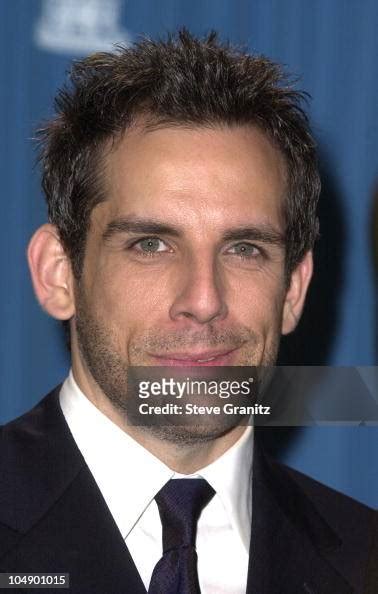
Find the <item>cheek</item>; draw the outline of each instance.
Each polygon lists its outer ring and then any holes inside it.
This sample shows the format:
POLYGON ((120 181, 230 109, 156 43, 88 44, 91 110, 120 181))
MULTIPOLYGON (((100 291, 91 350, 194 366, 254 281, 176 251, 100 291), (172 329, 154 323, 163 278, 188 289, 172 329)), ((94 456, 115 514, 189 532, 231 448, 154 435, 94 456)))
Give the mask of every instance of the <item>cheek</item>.
POLYGON ((130 329, 141 326, 149 326, 162 317, 163 313, 168 310, 168 305, 170 297, 170 283, 164 276, 156 275, 153 271, 150 275, 147 270, 137 271, 115 266, 111 267, 102 266, 98 268, 91 284, 88 288, 88 294, 98 314, 116 329, 121 328, 125 329, 125 324, 130 329))
POLYGON ((272 275, 254 273, 231 282, 228 287, 230 312, 242 323, 266 335, 270 331, 276 332, 281 325, 283 306, 285 294, 283 279, 281 279, 281 275, 272 275))

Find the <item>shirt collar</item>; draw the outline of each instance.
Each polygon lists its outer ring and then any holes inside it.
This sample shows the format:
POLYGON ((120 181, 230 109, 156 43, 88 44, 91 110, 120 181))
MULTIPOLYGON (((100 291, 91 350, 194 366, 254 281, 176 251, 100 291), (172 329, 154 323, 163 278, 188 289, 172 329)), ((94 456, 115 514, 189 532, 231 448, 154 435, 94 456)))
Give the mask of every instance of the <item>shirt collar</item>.
POLYGON ((232 525, 240 536, 247 552, 249 548, 252 516, 252 479, 253 445, 253 429, 248 425, 242 435, 235 444, 211 464, 196 473, 206 479, 216 492, 220 499, 226 511, 232 525))
MULTIPOLYGON (((60 392, 60 405, 71 432, 124 538, 128 535, 145 510, 165 483, 172 478, 179 478, 185 476, 174 472, 160 460, 142 446, 104 415, 83 393, 78 386, 71 371, 60 392)), ((252 508, 252 476, 253 438, 252 427, 247 427, 237 442, 215 461, 189 477, 201 477, 207 480, 217 493, 232 525, 240 536, 247 551, 249 547, 252 508)))

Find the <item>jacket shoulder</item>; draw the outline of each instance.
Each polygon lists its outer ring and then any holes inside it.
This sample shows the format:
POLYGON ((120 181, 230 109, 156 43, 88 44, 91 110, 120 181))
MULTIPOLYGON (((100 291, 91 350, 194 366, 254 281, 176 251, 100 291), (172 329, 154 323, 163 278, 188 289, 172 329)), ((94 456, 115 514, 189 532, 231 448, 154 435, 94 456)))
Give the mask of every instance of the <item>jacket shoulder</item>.
POLYGON ((371 554, 374 532, 374 525, 375 511, 362 503, 323 484, 291 468, 282 466, 281 469, 298 488, 304 496, 337 536, 342 545, 329 555, 333 560, 334 565, 343 575, 347 575, 352 584, 359 575, 359 584, 363 583, 366 575, 368 559, 371 554))
POLYGON ((342 523, 346 518, 351 519, 354 517, 360 521, 365 518, 368 520, 373 516, 373 510, 366 505, 312 478, 307 475, 287 466, 281 465, 281 467, 295 483, 306 495, 320 512, 330 518, 333 523, 342 523))
POLYGON ((10 421, 0 426, 0 436, 4 438, 30 431, 33 426, 36 430, 44 428, 46 419, 50 416, 56 416, 59 412, 60 408, 59 401, 59 395, 61 387, 61 383, 45 396, 32 408, 26 412, 10 421))
POLYGON ((44 398, 30 411, 1 427, 0 438, 0 523, 12 530, 22 532, 28 529, 41 517, 78 473, 83 465, 83 459, 74 441, 59 404, 60 385, 44 398))

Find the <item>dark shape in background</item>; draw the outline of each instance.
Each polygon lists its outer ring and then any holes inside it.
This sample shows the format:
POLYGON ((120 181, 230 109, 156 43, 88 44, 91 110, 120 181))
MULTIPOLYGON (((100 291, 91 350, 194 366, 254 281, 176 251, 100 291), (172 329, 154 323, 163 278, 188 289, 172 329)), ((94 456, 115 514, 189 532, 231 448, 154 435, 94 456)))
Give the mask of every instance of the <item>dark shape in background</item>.
POLYGON ((314 275, 311 283, 302 318, 295 332, 282 338, 278 365, 328 365, 335 335, 337 332, 339 305, 342 295, 344 272, 344 263, 346 242, 345 223, 345 213, 342 208, 343 198, 337 188, 336 183, 325 165, 330 161, 320 148, 320 164, 322 187, 318 210, 318 214, 320 222, 320 236, 315 246, 314 253, 314 275))
MULTIPOLYGON (((322 188, 318 209, 320 225, 320 236, 314 248, 314 274, 310 287, 303 314, 297 329, 292 334, 282 337, 278 361, 278 365, 327 365, 337 329, 338 315, 338 307, 342 291, 344 268, 343 262, 345 243, 345 226, 342 199, 336 187, 336 183, 326 168, 327 158, 324 152, 320 149, 319 154, 322 188)), ((281 427, 277 428, 260 428, 261 438, 267 450, 274 456, 283 459, 288 452, 293 449, 305 429, 290 427, 281 427)))

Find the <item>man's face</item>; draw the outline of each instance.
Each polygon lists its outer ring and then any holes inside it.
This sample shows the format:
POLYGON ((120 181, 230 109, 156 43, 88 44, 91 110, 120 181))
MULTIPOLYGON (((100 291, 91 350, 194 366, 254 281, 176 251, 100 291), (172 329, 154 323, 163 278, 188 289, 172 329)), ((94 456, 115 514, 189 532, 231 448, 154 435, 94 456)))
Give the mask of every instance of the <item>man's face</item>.
POLYGON ((82 278, 76 289, 76 314, 74 319, 82 360, 105 394, 120 405, 126 398, 126 374, 128 365, 157 366, 269 365, 275 361, 283 322, 283 308, 286 294, 283 204, 286 189, 284 161, 280 154, 260 131, 245 127, 207 129, 175 127, 145 132, 140 127, 129 131, 107 158, 106 181, 108 199, 94 208, 89 229, 82 278))

